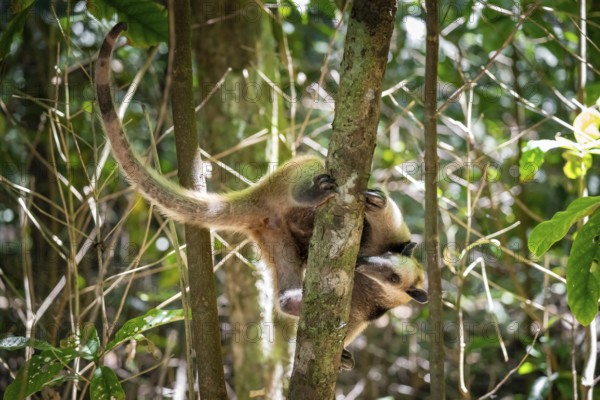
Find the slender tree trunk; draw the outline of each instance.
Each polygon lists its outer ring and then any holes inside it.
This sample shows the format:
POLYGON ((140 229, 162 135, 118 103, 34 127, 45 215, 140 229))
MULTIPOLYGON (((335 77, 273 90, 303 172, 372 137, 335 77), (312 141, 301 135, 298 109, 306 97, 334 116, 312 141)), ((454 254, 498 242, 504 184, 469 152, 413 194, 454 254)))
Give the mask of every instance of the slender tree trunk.
MULTIPOLYGON (((202 399, 227 399, 224 376, 212 259, 210 231, 186 224, 185 228, 190 292, 190 302, 192 313, 193 345, 197 360, 200 395, 202 399)), ((174 55, 172 93, 172 106, 178 164, 178 176, 182 187, 205 191, 205 185, 199 149, 194 108, 193 79, 191 56, 191 23, 190 18, 191 10, 189 0, 174 0, 171 8, 173 25, 170 32, 175 33, 170 42, 174 55)), ((194 382, 189 382, 192 395, 194 382)))
POLYGON ((352 8, 346 38, 332 135, 327 162, 327 172, 334 177, 339 186, 339 195, 317 212, 314 231, 310 245, 307 272, 304 284, 304 300, 299 324, 294 368, 290 384, 290 399, 330 399, 334 397, 336 380, 339 370, 343 339, 346 333, 353 283, 355 265, 362 231, 364 191, 369 177, 379 117, 381 88, 393 29, 396 6, 395 0, 356 0, 352 8))
POLYGON ((437 151, 437 81, 439 37, 438 14, 438 0, 426 0, 426 24, 427 28, 426 45, 425 90, 424 98, 425 114, 424 128, 425 134, 425 244, 426 252, 429 294, 430 325, 429 329, 431 353, 430 357, 431 399, 445 399, 445 386, 443 328, 443 314, 439 242, 438 231, 438 216, 437 181, 439 165, 437 151))
MULTIPOLYGON (((194 14, 197 28, 195 32, 195 53, 203 107, 200 111, 201 131, 200 139, 208 153, 217 154, 235 148, 247 135, 265 128, 265 116, 273 113, 271 109, 279 99, 272 99, 269 95, 272 91, 258 76, 254 68, 261 70, 274 82, 280 82, 274 75, 278 69, 270 17, 264 12, 257 12, 257 4, 252 0, 224 0, 218 3, 194 2, 194 14), (226 41, 213 40, 216 37, 228 37, 226 41), (214 93, 209 100, 206 95, 214 93), (220 86, 214 90, 222 79, 220 86)), ((236 257, 230 257, 222 266, 225 277, 224 284, 229 306, 229 324, 231 331, 227 332, 225 340, 230 345, 233 362, 233 384, 238 400, 262 396, 271 399, 282 398, 282 372, 281 363, 289 364, 287 352, 276 348, 280 341, 275 340, 277 327, 272 318, 273 308, 271 280, 242 262, 236 257)), ((266 171, 264 149, 261 144, 255 147, 241 148, 220 160, 251 180, 256 180, 260 175, 259 171, 266 171)), ((238 190, 248 186, 221 168, 213 168, 212 182, 216 191, 238 190)), ((240 235, 223 235, 232 246, 238 248, 240 235)), ((269 147, 277 149, 279 141, 273 141, 269 147)), ((278 158, 268 158, 269 163, 278 163, 278 158)))

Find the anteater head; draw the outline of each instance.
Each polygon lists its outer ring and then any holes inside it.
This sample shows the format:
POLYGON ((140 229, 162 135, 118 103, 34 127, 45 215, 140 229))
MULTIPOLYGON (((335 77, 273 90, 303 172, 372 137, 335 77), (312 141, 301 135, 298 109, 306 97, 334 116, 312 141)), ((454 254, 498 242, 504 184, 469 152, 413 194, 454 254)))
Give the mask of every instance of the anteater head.
POLYGON ((378 290, 377 301, 379 306, 384 309, 391 309, 400 305, 408 302, 412 299, 420 303, 428 303, 428 295, 424 288, 424 272, 422 267, 412 255, 412 250, 415 244, 409 244, 410 249, 401 253, 395 253, 389 252, 382 255, 376 256, 359 257, 357 261, 356 272, 368 278, 375 284, 378 290))

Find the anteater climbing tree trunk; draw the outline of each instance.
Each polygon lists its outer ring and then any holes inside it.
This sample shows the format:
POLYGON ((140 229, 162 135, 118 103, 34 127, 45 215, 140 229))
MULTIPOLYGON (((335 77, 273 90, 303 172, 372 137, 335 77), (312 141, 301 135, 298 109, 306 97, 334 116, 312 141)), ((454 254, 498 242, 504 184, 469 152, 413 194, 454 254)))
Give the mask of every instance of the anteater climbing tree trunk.
POLYGON ((369 178, 379 116, 382 81, 386 65, 396 9, 396 0, 356 0, 351 11, 340 74, 340 83, 336 103, 332 137, 329 147, 326 169, 335 179, 339 186, 339 195, 317 212, 314 231, 310 245, 307 272, 304 284, 304 301, 299 323, 294 368, 290 384, 290 399, 330 399, 334 397, 336 379, 338 374, 343 341, 347 328, 355 265, 362 229, 364 192, 369 178))

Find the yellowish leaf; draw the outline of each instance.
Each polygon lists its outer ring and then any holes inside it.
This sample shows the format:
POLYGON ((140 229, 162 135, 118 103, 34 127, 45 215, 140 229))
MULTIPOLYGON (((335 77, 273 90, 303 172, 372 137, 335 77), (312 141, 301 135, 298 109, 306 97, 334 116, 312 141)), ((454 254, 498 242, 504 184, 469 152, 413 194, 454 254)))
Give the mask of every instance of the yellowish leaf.
POLYGON ((600 123, 600 112, 592 108, 587 108, 575 118, 573 125, 575 129, 575 138, 578 143, 582 144, 586 144, 600 139, 600 133, 599 129, 600 123))

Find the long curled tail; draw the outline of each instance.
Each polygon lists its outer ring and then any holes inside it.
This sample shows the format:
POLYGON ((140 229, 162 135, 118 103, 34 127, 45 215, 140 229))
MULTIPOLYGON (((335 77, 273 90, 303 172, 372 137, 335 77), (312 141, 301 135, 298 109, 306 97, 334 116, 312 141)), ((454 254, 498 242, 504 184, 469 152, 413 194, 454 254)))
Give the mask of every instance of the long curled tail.
POLYGON ((111 144, 113 154, 129 181, 137 187, 147 199, 158 206, 164 214, 171 218, 187 223, 192 223, 219 228, 229 228, 230 205, 222 196, 214 194, 202 194, 184 189, 167 180, 155 171, 144 166, 133 150, 126 136, 114 106, 110 88, 110 63, 114 46, 120 34, 127 29, 126 23, 121 22, 114 26, 107 35, 101 47, 96 66, 95 76, 96 94, 101 114, 101 119, 104 130, 111 144))

